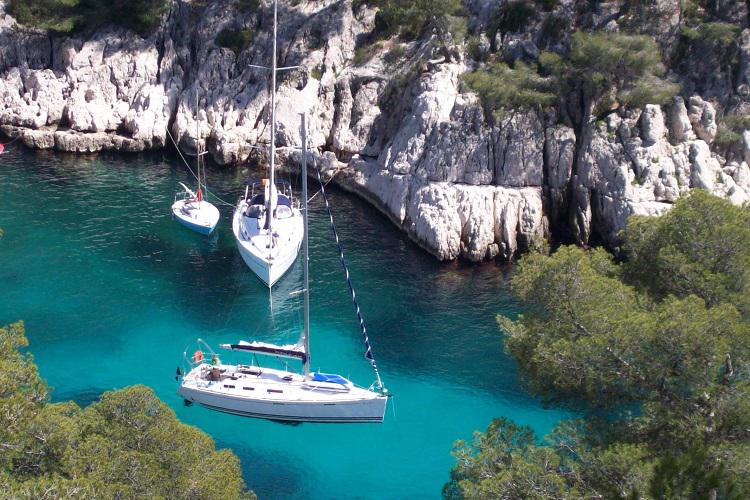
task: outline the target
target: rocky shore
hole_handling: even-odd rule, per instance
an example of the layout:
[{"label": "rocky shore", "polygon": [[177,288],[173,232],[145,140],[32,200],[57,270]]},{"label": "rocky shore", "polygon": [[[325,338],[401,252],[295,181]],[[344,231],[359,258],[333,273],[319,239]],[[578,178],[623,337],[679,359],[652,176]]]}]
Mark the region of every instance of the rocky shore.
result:
[{"label": "rocky shore", "polygon": [[[750,130],[743,133],[744,153],[735,158],[720,154],[714,144],[721,110],[745,106],[741,96],[750,85],[750,29],[745,28],[738,37],[740,71],[705,88],[685,82],[682,94],[666,106],[648,105],[641,110],[623,110],[591,124],[591,139],[581,149],[574,130],[553,117],[519,110],[490,125],[476,96],[467,90],[458,77],[476,65],[460,44],[451,45],[434,33],[404,44],[394,39],[373,45],[367,59],[357,52],[373,26],[375,9],[343,0],[321,0],[312,2],[280,2],[280,65],[303,67],[279,75],[277,144],[282,148],[301,144],[298,113],[306,109],[311,118],[310,139],[323,169],[335,182],[369,200],[424,248],[441,260],[507,258],[553,234],[571,234],[580,242],[614,243],[629,214],[661,214],[693,188],[705,189],[739,204],[750,202]],[[19,26],[0,1],[0,130],[31,148],[79,152],[109,150],[138,151],[168,147],[171,134],[180,146],[190,150],[203,143],[218,164],[235,165],[260,156],[268,134],[268,95],[265,71],[251,66],[269,63],[271,10],[262,3],[256,11],[240,11],[232,0],[203,3],[175,1],[158,29],[146,39],[121,28],[74,36],[56,36]],[[521,58],[538,50],[533,25],[525,32],[490,42],[483,32],[479,39]],[[251,30],[253,40],[239,52],[218,46],[215,37],[223,30]],[[668,49],[670,32],[679,21],[670,14],[670,2],[660,2],[664,21],[654,34]],[[469,1],[470,23],[481,23],[489,8],[480,0]],[[601,2],[602,16],[624,2]],[[616,31],[619,18],[611,16],[599,22]],[[557,9],[564,15],[574,2],[560,1]],[[575,155],[583,155],[583,168],[573,169]]]}]

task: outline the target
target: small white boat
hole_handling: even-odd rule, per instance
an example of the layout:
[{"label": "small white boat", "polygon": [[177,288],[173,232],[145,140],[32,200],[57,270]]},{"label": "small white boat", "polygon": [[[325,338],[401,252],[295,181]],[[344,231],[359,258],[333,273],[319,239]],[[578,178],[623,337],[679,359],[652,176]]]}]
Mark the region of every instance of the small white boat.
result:
[{"label": "small white boat", "polygon": [[[184,188],[176,194],[171,208],[174,218],[185,227],[204,235],[209,235],[215,228],[220,217],[219,210],[212,204],[204,199],[203,187],[206,187],[205,163],[202,164],[201,158],[207,151],[201,151],[200,140],[200,132],[198,118],[198,97],[196,92],[196,124],[197,130],[196,141],[197,145],[196,160],[197,175],[195,174],[197,182],[197,193],[192,190],[182,182],[178,183]],[[190,169],[189,165],[185,162],[186,166]]]},{"label": "small white boat", "polygon": [[[381,381],[360,316],[365,343],[365,357],[370,360],[377,380],[368,388],[359,387],[340,375],[310,372],[309,327],[309,276],[306,201],[307,197],[306,150],[303,155],[303,194],[304,290],[304,326],[298,342],[292,345],[277,345],[268,343],[239,341],[235,344],[222,344],[220,348],[256,355],[272,356],[302,361],[302,373],[244,364],[224,364],[205,342],[198,340],[207,350],[208,360],[201,349],[197,350],[190,359],[184,355],[189,368],[183,372],[178,367],[178,376],[184,374],[177,393],[189,403],[196,403],[211,409],[243,416],[290,422],[362,423],[383,421],[388,395]],[[303,143],[306,144],[305,127],[303,121]]]},{"label": "small white boat", "polygon": [[244,262],[268,287],[272,287],[280,277],[284,275],[296,259],[302,240],[302,214],[294,202],[289,184],[275,183],[275,146],[276,124],[275,104],[277,63],[276,58],[277,4],[274,0],[273,35],[271,77],[271,107],[270,148],[269,177],[260,185],[246,186],[244,195],[237,204],[233,218],[233,231],[239,252]]},{"label": "small white boat", "polygon": [[189,189],[185,184],[180,183],[185,190],[176,194],[172,209],[173,215],[178,222],[188,228],[205,235],[209,235],[217,225],[220,215],[218,209],[212,204],[202,199],[202,192],[199,190],[198,194]]}]

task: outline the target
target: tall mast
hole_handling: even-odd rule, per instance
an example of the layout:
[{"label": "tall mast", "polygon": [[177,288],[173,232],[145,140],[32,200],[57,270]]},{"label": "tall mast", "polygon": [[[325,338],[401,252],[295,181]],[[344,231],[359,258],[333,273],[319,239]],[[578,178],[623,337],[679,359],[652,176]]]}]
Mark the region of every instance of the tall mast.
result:
[{"label": "tall mast", "polygon": [[198,191],[196,195],[201,191],[201,173],[200,159],[201,148],[200,143],[199,120],[199,114],[198,110],[199,106],[198,91],[198,85],[196,81],[196,106],[195,110],[196,128],[196,161],[198,181]]},{"label": "tall mast", "polygon": [[309,374],[310,370],[310,364],[309,335],[310,331],[309,324],[309,260],[308,237],[307,176],[307,159],[306,114],[301,114],[302,126],[302,190],[303,226],[304,230],[303,235],[303,243],[304,251],[303,258],[304,280],[304,325],[303,329],[304,347],[306,355],[306,360],[304,364],[304,374],[306,378]]},{"label": "tall mast", "polygon": [[275,137],[276,127],[275,106],[277,55],[277,0],[273,1],[273,32],[271,82],[271,119],[270,158],[269,193],[267,202],[268,234],[270,243],[269,247],[273,245],[272,231],[273,213],[273,192],[275,188],[274,169],[275,171]]}]

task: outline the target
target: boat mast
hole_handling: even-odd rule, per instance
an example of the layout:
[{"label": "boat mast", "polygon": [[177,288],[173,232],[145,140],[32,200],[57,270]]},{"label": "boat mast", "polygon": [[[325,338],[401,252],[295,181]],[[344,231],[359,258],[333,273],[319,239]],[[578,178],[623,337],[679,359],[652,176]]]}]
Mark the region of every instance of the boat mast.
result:
[{"label": "boat mast", "polygon": [[199,117],[198,106],[199,108],[198,90],[198,86],[196,81],[196,106],[195,110],[196,128],[196,161],[198,181],[198,189],[196,195],[198,198],[199,205],[202,199],[201,190],[201,174],[200,155],[201,151],[200,140]]},{"label": "boat mast", "polygon": [[304,230],[303,235],[303,243],[304,251],[303,258],[304,280],[304,325],[303,329],[304,347],[306,355],[304,366],[304,375],[306,379],[310,373],[309,326],[309,259],[308,236],[307,177],[307,143],[306,114],[301,114],[302,126],[302,192],[303,226]]},{"label": "boat mast", "polygon": [[273,214],[273,193],[275,189],[274,168],[275,170],[275,136],[276,128],[275,105],[277,60],[277,0],[273,1],[273,31],[271,81],[271,127],[270,150],[270,164],[269,187],[267,206],[268,234],[269,240],[269,249],[273,246],[272,230]]}]

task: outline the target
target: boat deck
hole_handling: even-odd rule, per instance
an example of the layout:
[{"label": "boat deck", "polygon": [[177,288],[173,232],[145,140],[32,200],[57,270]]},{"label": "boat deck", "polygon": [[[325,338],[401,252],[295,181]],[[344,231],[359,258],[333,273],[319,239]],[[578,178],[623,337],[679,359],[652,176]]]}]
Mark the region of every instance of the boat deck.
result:
[{"label": "boat deck", "polygon": [[203,363],[190,371],[183,379],[183,387],[207,393],[240,399],[247,399],[286,402],[312,402],[330,401],[331,403],[372,399],[379,397],[377,393],[355,386],[349,381],[345,379],[346,384],[308,380],[301,375],[274,369],[243,365],[227,365],[223,364],[218,366],[218,380],[212,380],[213,367],[207,363]]}]

